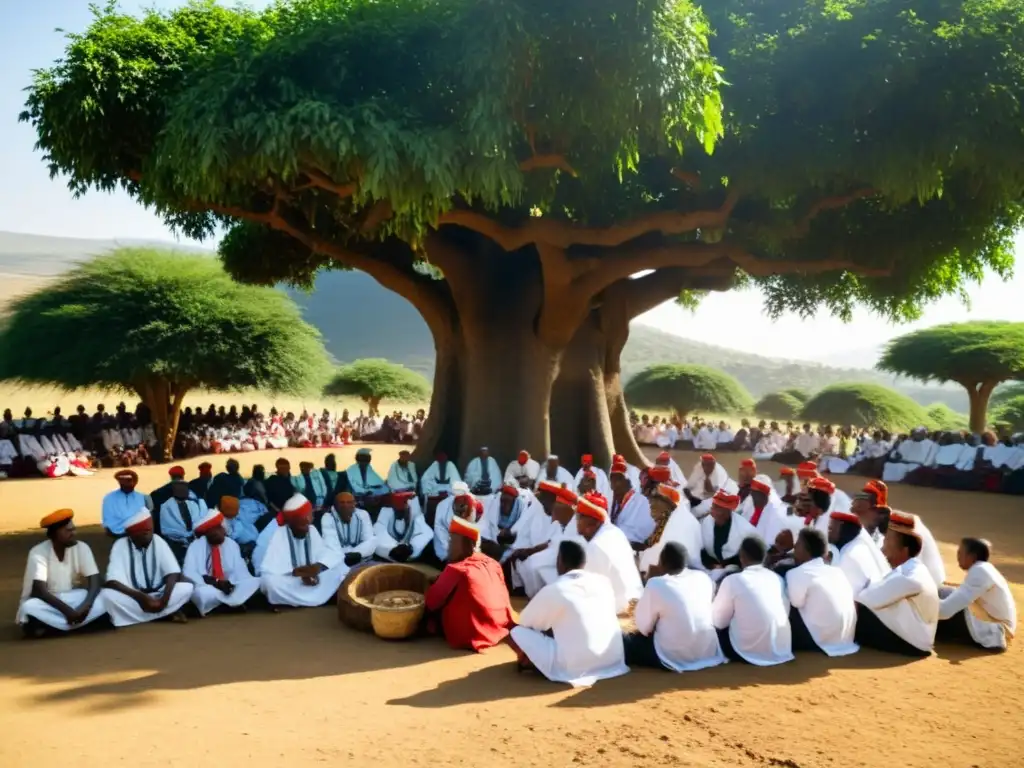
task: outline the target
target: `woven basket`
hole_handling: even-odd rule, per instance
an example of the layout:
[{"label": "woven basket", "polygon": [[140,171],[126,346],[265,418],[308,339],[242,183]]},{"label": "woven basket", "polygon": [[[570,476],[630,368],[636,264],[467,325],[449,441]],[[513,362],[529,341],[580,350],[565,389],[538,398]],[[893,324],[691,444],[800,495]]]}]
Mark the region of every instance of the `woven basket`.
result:
[{"label": "woven basket", "polygon": [[339,620],[347,626],[356,630],[368,632],[374,631],[372,615],[373,599],[378,593],[397,590],[405,590],[421,594],[425,593],[428,585],[440,572],[427,566],[400,564],[375,564],[353,570],[346,578],[339,589],[337,601]]},{"label": "woven basket", "polygon": [[417,632],[425,611],[425,602],[422,593],[405,590],[394,590],[379,593],[375,596],[371,614],[373,632],[382,639],[395,640],[407,639]]}]

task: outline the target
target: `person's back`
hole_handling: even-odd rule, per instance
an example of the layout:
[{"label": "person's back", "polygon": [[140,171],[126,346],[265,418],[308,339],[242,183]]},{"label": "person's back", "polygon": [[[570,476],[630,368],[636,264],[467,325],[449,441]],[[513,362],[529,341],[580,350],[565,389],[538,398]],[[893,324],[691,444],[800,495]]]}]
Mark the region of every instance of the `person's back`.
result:
[{"label": "person's back", "polygon": [[544,589],[554,592],[553,604],[559,608],[552,624],[552,631],[557,649],[556,666],[563,671],[565,681],[591,676],[599,671],[623,665],[623,651],[620,626],[616,616],[615,596],[611,583],[604,575],[583,571],[571,571]]},{"label": "person's back", "polygon": [[792,636],[789,621],[789,609],[782,580],[777,574],[761,565],[746,565],[742,571],[728,576],[721,582],[713,606],[713,614],[716,628],[728,631],[720,636],[724,651],[727,638],[733,652],[748,663],[764,666],[777,664],[792,660]]},{"label": "person's back", "polygon": [[630,601],[639,599],[642,589],[642,582],[636,566],[632,547],[623,532],[612,524],[605,522],[587,545],[587,561],[586,570],[607,577],[612,588],[617,613],[626,612]]},{"label": "person's back", "polygon": [[825,563],[819,556],[787,572],[786,581],[792,606],[797,609],[815,644],[828,656],[840,656],[855,653],[859,648],[854,642],[856,611],[853,590],[845,574],[839,569]]},{"label": "person's back", "polygon": [[[440,608],[445,637],[452,648],[469,648],[475,651],[494,646],[506,636],[512,623],[512,611],[501,565],[489,556],[476,552],[468,557],[448,564],[436,584],[444,588],[443,582],[454,577],[451,589],[442,599],[447,600]],[[431,589],[427,593],[427,610],[439,608],[431,605]]]},{"label": "person's back", "polygon": [[[651,618],[655,619],[654,640],[656,650],[663,663],[677,671],[694,671],[716,665],[724,662],[712,616],[713,582],[705,572],[688,568],[676,574],[656,576],[647,582],[644,595],[637,607],[636,622],[641,631],[647,630],[645,625]],[[658,614],[655,618],[647,615],[651,608]]]}]

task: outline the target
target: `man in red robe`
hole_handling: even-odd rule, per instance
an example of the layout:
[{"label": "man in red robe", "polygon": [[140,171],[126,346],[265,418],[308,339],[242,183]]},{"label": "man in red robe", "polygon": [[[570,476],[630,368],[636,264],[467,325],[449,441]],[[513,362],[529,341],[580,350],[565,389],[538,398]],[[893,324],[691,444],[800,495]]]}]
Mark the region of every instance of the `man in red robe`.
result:
[{"label": "man in red robe", "polygon": [[448,563],[436,581],[426,592],[425,599],[428,616],[428,628],[441,632],[453,649],[469,649],[477,652],[495,645],[504,640],[514,622],[513,613],[501,565],[496,560],[476,550],[480,540],[480,528],[465,519],[455,516],[448,527],[451,535]]}]

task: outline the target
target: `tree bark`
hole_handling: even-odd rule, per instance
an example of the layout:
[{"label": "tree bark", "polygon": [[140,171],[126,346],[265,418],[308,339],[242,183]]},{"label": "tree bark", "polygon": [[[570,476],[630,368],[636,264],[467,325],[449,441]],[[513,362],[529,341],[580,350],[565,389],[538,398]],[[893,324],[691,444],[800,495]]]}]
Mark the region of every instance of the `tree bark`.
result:
[{"label": "tree bark", "polygon": [[982,382],[967,386],[970,405],[969,423],[971,431],[975,433],[980,433],[985,431],[987,427],[987,410],[992,393],[999,382]]},{"label": "tree bark", "polygon": [[379,406],[382,398],[377,397],[369,397],[365,399],[368,407],[368,416],[373,417],[379,415]]},{"label": "tree bark", "polygon": [[181,409],[188,387],[173,384],[163,379],[151,379],[135,383],[134,388],[141,401],[149,408],[155,433],[161,455],[150,457],[159,462],[169,462],[173,457],[173,450],[179,426]]}]

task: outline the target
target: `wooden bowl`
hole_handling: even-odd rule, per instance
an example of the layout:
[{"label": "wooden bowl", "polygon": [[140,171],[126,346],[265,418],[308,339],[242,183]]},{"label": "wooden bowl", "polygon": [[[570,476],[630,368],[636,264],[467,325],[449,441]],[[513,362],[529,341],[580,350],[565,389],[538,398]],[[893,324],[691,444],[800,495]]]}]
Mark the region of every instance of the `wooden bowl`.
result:
[{"label": "wooden bowl", "polygon": [[375,634],[382,639],[395,640],[407,639],[415,634],[418,630],[425,611],[425,600],[422,594],[408,590],[393,590],[379,593],[375,596],[371,612],[372,627]]},{"label": "wooden bowl", "polygon": [[374,630],[372,614],[374,596],[380,593],[397,590],[407,590],[422,595],[440,572],[428,566],[389,563],[390,564],[374,564],[354,569],[346,578],[339,589],[337,600],[337,606],[340,621],[351,628],[361,631],[369,632]]}]

